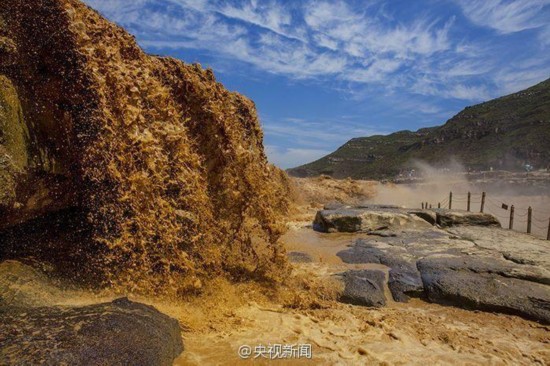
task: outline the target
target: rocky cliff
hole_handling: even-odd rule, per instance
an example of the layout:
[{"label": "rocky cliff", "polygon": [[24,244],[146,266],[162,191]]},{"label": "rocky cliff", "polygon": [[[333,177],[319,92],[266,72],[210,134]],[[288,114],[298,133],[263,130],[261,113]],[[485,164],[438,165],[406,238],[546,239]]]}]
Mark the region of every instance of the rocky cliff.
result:
[{"label": "rocky cliff", "polygon": [[436,165],[446,163],[453,158],[458,160],[468,168],[476,170],[488,170],[492,168],[500,170],[523,171],[525,164],[533,165],[536,169],[550,167],[550,79],[525,90],[470,107],[466,108],[441,126],[421,129],[417,131],[401,131],[385,136],[377,136],[354,138],[332,153],[314,162],[289,170],[289,174],[302,177],[324,174],[338,178],[373,179],[392,178],[415,167],[414,160],[422,160]]},{"label": "rocky cliff", "polygon": [[281,233],[280,216],[286,209],[285,197],[288,187],[284,173],[267,164],[262,143],[263,138],[253,102],[237,93],[227,91],[215,78],[211,71],[173,59],[149,56],[138,47],[133,37],[109,22],[78,0],[14,0],[0,3],[0,258],[32,257],[49,263],[72,277],[139,288],[174,292],[200,289],[203,280],[220,274],[235,279],[248,277],[279,279],[287,265],[275,242]]}]

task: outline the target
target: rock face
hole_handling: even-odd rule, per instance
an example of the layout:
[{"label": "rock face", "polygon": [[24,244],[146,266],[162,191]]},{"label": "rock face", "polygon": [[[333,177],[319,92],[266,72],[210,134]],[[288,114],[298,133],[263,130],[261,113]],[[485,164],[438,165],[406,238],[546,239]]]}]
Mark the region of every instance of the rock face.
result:
[{"label": "rock face", "polygon": [[418,268],[421,274],[426,295],[430,301],[489,311],[517,314],[532,319],[538,320],[546,324],[550,324],[550,289],[548,281],[548,277],[536,270],[532,271],[497,260],[493,257],[470,257],[458,256],[456,257],[424,258],[418,262]]},{"label": "rock face", "polygon": [[352,270],[344,273],[343,276],[345,287],[340,299],[341,302],[370,307],[380,307],[386,305],[386,300],[384,294],[384,290],[385,276],[384,272],[376,270]]},{"label": "rock face", "polygon": [[62,364],[81,365],[172,365],[173,360],[183,351],[183,346],[178,322],[160,313],[152,307],[121,298],[110,303],[80,307],[45,307],[20,310],[0,308],[2,319],[0,323],[0,363],[4,365],[39,364],[57,365]]},{"label": "rock face", "polygon": [[[517,314],[550,325],[550,242],[538,239],[528,235],[499,228],[492,224],[492,219],[483,215],[465,213],[443,212],[436,210],[437,217],[449,217],[450,227],[441,228],[431,227],[426,230],[402,230],[378,232],[356,240],[350,248],[337,254],[345,263],[373,263],[385,265],[389,268],[388,286],[395,301],[407,301],[411,296],[424,298],[434,302],[473,309]],[[416,215],[416,211],[409,214]]]},{"label": "rock face", "polygon": [[374,205],[370,206],[348,206],[342,205],[338,206],[333,204],[317,213],[313,225],[315,230],[323,232],[359,232],[394,231],[408,229],[427,229],[431,226],[436,225],[444,227],[467,225],[478,226],[497,227],[501,226],[497,218],[490,214],[453,210],[436,209],[430,210],[416,210],[408,211],[395,206]]},{"label": "rock face", "polygon": [[[288,186],[285,174],[268,164],[263,148],[263,136],[253,102],[238,94],[227,91],[215,78],[211,71],[173,59],[149,56],[138,47],[133,37],[109,22],[78,0],[0,1],[0,217],[0,248],[10,248],[0,255],[4,258],[18,258],[43,246],[44,241],[63,245],[40,251],[42,260],[81,277],[92,276],[105,282],[158,290],[179,292],[193,289],[198,280],[222,274],[237,278],[253,272],[256,277],[282,278],[287,272],[285,257],[275,242],[283,230],[280,219],[287,206]],[[73,217],[70,233],[63,225],[48,227],[47,222]],[[21,238],[20,233],[32,232],[33,238]],[[79,244],[71,250],[70,242]]]},{"label": "rock face", "polygon": [[459,226],[463,225],[472,226],[501,227],[500,223],[496,217],[487,213],[478,213],[463,211],[438,209],[435,210],[436,216],[436,223],[442,227]]},{"label": "rock face", "polygon": [[371,208],[365,207],[354,207],[352,208],[342,208],[331,210],[322,210],[317,213],[313,224],[314,230],[322,232],[370,232],[383,230],[418,229],[428,229],[431,225],[417,216],[410,215],[400,209],[380,207]]},{"label": "rock face", "polygon": [[62,364],[77,365],[171,365],[173,361],[183,350],[180,328],[177,321],[159,312],[155,308],[123,298],[109,302],[84,306],[69,306],[68,303],[82,303],[82,291],[64,289],[39,270],[16,261],[5,261],[0,263],[0,365],[28,365],[35,364],[58,365]]}]

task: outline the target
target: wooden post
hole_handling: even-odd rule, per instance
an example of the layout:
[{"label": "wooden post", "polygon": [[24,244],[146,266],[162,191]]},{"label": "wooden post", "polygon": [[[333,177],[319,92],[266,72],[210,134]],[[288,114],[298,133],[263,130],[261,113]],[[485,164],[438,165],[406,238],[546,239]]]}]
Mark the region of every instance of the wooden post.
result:
[{"label": "wooden post", "polygon": [[449,209],[452,209],[452,192],[450,192],[449,197]]},{"label": "wooden post", "polygon": [[549,219],[549,223],[547,236],[547,240],[550,240],[550,221]]},{"label": "wooden post", "polygon": [[424,209],[424,202],[421,203],[422,209]]},{"label": "wooden post", "polygon": [[471,192],[468,192],[467,201],[467,211],[469,212],[471,208]]},{"label": "wooden post", "polygon": [[439,201],[438,205],[438,209],[442,208],[441,207],[441,203]]},{"label": "wooden post", "polygon": [[430,203],[429,208],[432,209],[432,204],[431,205]]},{"label": "wooden post", "polygon": [[510,216],[509,229],[511,230],[513,229],[514,219],[514,214],[515,208],[513,204],[510,209]]},{"label": "wooden post", "polygon": [[484,211],[486,195],[486,192],[482,192],[481,205],[480,212],[483,213]]},{"label": "wooden post", "polygon": [[527,227],[527,233],[530,234],[531,234],[532,224],[532,207],[529,207],[528,210]]}]

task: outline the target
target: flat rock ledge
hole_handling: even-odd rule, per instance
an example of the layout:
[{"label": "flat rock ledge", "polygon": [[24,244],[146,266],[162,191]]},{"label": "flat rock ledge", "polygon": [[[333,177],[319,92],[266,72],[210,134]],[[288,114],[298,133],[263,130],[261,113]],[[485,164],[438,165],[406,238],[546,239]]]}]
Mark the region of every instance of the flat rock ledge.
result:
[{"label": "flat rock ledge", "polygon": [[316,214],[313,224],[314,230],[327,233],[340,232],[352,233],[357,232],[363,232],[367,233],[384,230],[409,230],[413,229],[420,230],[433,226],[443,227],[466,226],[502,227],[497,218],[490,214],[456,210],[439,209],[421,210],[409,210],[390,205],[350,206],[330,204]]},{"label": "flat rock ledge", "polygon": [[[59,295],[52,291],[43,276],[31,268],[11,261],[8,265],[0,265],[0,283],[6,291],[0,304],[0,365],[116,365],[171,365],[184,349],[179,325],[177,321],[158,311],[153,307],[121,298],[110,302],[79,307],[50,305]],[[45,296],[38,296],[37,300],[29,301],[33,294],[40,294],[39,288],[33,288],[35,284],[45,286]],[[17,270],[13,276],[6,269]],[[49,305],[40,306],[40,300]],[[26,291],[29,295],[20,295]]]},{"label": "flat rock ledge", "polygon": [[[380,264],[388,267],[388,275],[381,284],[370,272],[349,271],[343,276],[346,287],[341,301],[366,306],[382,306],[386,302],[372,300],[384,295],[380,288],[388,287],[395,302],[406,302],[411,297],[422,298],[432,302],[465,308],[518,315],[545,324],[550,324],[550,242],[525,234],[502,229],[494,223],[491,215],[440,210],[425,210],[429,220],[435,218],[435,226],[422,219],[428,226],[420,230],[414,221],[401,220],[403,215],[418,216],[416,212],[404,213],[402,209],[395,209],[393,222],[402,222],[406,224],[371,231],[354,240],[348,249],[339,252],[338,256],[347,264]],[[380,214],[380,209],[376,208],[369,213],[362,212],[353,217],[369,217]],[[334,216],[322,214],[323,220]],[[384,215],[391,214],[387,208]]]}]

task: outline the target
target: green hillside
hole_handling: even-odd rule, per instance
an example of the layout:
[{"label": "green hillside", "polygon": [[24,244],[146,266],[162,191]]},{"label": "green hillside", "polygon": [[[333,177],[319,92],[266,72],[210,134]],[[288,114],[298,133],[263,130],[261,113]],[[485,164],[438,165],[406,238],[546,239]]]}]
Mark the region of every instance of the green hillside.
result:
[{"label": "green hillside", "polygon": [[415,160],[421,160],[435,165],[444,163],[454,158],[462,163],[466,168],[476,170],[486,170],[490,168],[514,171],[522,170],[527,162],[538,169],[550,166],[550,79],[522,91],[467,108],[447,121],[443,126],[421,129],[415,132],[401,131],[385,136],[375,136],[355,138],[349,141],[334,152],[314,162],[288,170],[290,175],[302,177],[324,174],[337,178],[372,179],[392,178],[403,172],[413,169]]}]

